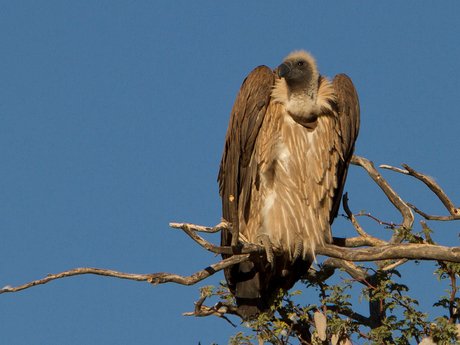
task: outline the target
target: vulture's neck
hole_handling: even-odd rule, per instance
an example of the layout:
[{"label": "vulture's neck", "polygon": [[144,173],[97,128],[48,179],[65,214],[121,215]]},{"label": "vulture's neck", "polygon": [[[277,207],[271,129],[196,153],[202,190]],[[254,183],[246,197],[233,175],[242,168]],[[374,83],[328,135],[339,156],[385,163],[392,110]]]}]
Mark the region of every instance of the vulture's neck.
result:
[{"label": "vulture's neck", "polygon": [[334,89],[331,82],[318,74],[313,78],[311,82],[288,85],[284,79],[277,79],[274,87],[272,91],[272,96],[275,102],[282,103],[289,114],[298,122],[307,122],[314,121],[318,115],[323,112],[332,110],[331,105],[328,101],[335,101]]}]

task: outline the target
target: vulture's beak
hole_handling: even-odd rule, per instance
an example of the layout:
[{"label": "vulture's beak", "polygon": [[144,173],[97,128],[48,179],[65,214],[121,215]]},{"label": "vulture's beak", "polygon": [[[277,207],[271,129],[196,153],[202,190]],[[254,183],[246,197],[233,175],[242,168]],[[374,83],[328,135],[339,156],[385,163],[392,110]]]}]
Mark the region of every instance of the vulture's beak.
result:
[{"label": "vulture's beak", "polygon": [[279,78],[285,77],[290,71],[291,73],[291,68],[287,63],[283,63],[279,66],[278,67],[278,74]]}]

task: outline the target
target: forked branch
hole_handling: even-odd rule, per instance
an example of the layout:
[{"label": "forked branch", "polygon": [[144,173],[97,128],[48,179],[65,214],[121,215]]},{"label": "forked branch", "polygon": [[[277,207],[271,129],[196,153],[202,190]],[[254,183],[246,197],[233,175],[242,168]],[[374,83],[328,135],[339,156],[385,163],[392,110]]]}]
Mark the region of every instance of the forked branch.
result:
[{"label": "forked branch", "polygon": [[430,220],[447,221],[456,220],[460,219],[460,208],[456,208],[452,202],[447,196],[437,183],[433,181],[433,179],[426,175],[418,172],[413,169],[405,164],[401,164],[406,170],[397,168],[390,166],[386,165],[382,165],[379,167],[393,171],[412,176],[421,181],[435,194],[444,205],[447,210],[450,214],[450,216],[443,216],[429,215],[421,211],[413,205],[409,203],[406,204],[411,207],[414,211],[424,217],[425,219]]}]

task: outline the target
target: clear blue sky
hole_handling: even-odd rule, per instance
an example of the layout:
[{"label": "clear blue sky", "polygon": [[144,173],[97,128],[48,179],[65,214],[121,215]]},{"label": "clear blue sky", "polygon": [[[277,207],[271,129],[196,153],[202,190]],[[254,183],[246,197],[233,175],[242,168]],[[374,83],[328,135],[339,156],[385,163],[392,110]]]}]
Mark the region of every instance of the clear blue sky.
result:
[{"label": "clear blue sky", "polygon": [[[134,273],[167,272],[188,275],[220,260],[194,243],[181,231],[168,228],[168,222],[189,222],[211,226],[220,222],[221,206],[216,179],[231,108],[243,79],[260,63],[274,68],[293,50],[306,49],[316,57],[321,74],[331,77],[344,72],[352,78],[360,96],[362,125],[355,153],[373,160],[375,164],[408,165],[435,178],[457,206],[460,202],[459,170],[460,10],[459,2],[253,2],[207,2],[35,1],[17,1],[0,4],[0,233],[0,285],[18,285],[75,267],[96,267]],[[181,313],[193,310],[193,302],[199,298],[198,286],[218,283],[224,276],[220,274],[194,287],[185,287],[171,284],[154,286],[144,283],[94,276],[70,277],[17,293],[0,295],[0,342],[7,344],[81,344],[85,343],[138,344],[226,344],[229,336],[238,331],[220,319],[182,317]],[[384,221],[401,222],[400,216],[361,168],[351,167],[347,187],[353,212],[364,209]],[[408,263],[401,269],[414,296],[421,301],[422,310],[435,313],[433,296],[447,288],[432,276],[433,265]],[[396,173],[381,171],[401,196],[429,213],[448,215],[440,203],[421,183]],[[435,241],[447,245],[458,245],[458,224],[431,223]],[[369,220],[359,219],[368,232],[388,240],[391,232]],[[350,224],[339,219],[333,226],[334,236],[355,236]],[[316,302],[316,291],[304,292],[306,300]],[[207,238],[218,244],[218,234]],[[421,229],[418,217],[414,228]]]}]

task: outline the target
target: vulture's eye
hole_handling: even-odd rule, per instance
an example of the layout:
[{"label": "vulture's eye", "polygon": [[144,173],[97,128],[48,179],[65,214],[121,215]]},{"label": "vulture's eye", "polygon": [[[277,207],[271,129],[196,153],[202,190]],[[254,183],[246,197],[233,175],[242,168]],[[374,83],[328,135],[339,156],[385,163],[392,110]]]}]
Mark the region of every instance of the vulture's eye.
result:
[{"label": "vulture's eye", "polygon": [[300,61],[296,64],[299,66],[303,66],[304,62],[305,61]]}]

